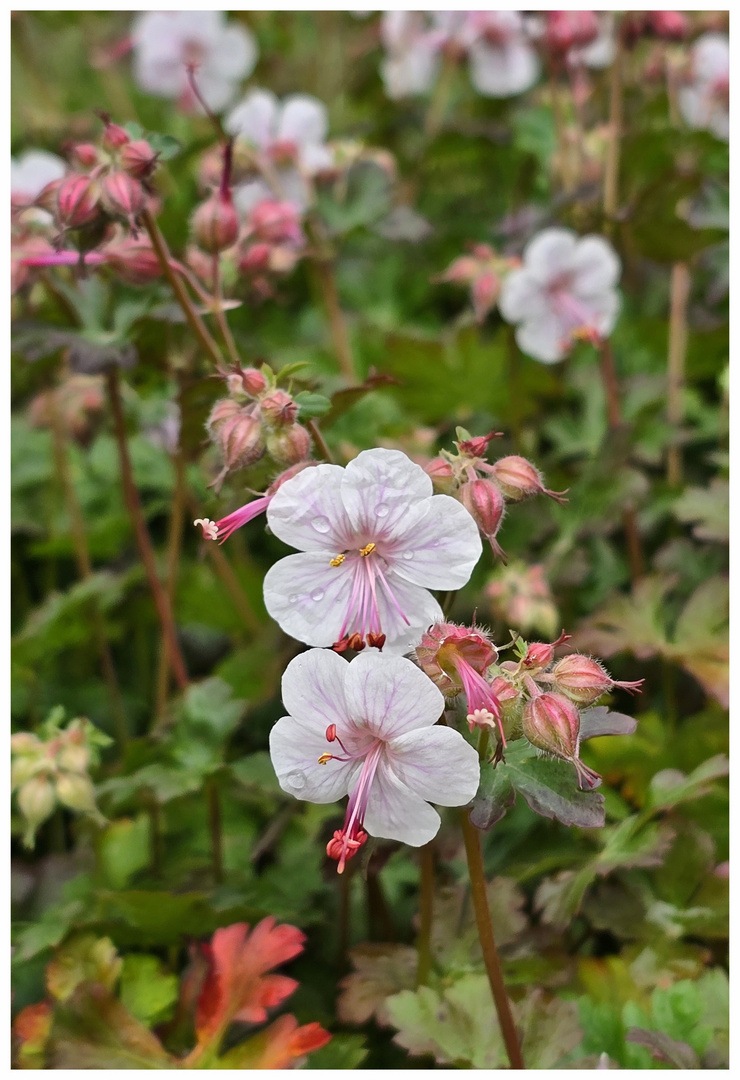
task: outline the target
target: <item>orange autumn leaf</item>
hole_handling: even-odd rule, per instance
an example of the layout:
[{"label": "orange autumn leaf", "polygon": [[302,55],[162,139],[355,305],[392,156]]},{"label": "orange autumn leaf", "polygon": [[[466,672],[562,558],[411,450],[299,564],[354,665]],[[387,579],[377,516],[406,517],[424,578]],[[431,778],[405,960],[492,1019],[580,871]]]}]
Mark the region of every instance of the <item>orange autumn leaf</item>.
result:
[{"label": "orange autumn leaf", "polygon": [[315,1022],[300,1026],[294,1015],[288,1014],[278,1018],[267,1028],[232,1050],[220,1061],[220,1068],[257,1069],[283,1069],[295,1067],[305,1055],[326,1045],[333,1037],[319,1023]]},{"label": "orange autumn leaf", "polygon": [[16,1045],[19,1064],[34,1067],[40,1063],[34,1059],[42,1054],[51,1028],[52,1018],[52,1007],[47,1001],[27,1006],[17,1015],[13,1024],[12,1031]]}]

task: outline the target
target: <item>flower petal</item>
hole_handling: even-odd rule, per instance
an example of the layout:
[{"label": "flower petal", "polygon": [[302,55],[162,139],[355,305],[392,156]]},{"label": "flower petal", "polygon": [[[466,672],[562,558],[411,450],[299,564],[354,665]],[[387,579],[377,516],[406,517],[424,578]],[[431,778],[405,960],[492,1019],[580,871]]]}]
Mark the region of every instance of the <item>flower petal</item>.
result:
[{"label": "flower petal", "polygon": [[400,451],[379,448],[361,452],[345,469],[341,485],[342,499],[355,532],[364,539],[377,541],[391,536],[404,526],[404,520],[422,499],[429,497],[433,494],[432,482],[423,469]]},{"label": "flower petal", "polygon": [[289,714],[306,725],[313,726],[323,740],[327,727],[332,724],[336,724],[340,734],[347,722],[348,708],[345,697],[344,685],[349,666],[346,660],[331,650],[311,649],[291,659],[282,677],[281,689],[283,705]]},{"label": "flower petal", "polygon": [[292,716],[286,716],[277,721],[270,733],[270,756],[281,788],[298,799],[318,803],[331,803],[346,794],[351,784],[353,775],[360,763],[354,759],[346,762],[333,759],[322,765],[318,763],[318,758],[326,752],[331,752],[333,746],[310,724],[304,723]]},{"label": "flower petal", "polygon": [[270,616],[277,621],[283,631],[300,641],[313,646],[326,647],[337,641],[350,600],[352,575],[346,565],[331,567],[326,553],[300,553],[285,557],[271,567],[264,579],[263,590],[265,605]]},{"label": "flower petal", "polygon": [[621,269],[620,260],[611,244],[601,236],[585,236],[578,241],[571,261],[573,292],[580,298],[590,297],[615,287],[619,280]]},{"label": "flower petal", "polygon": [[523,253],[524,265],[535,280],[543,284],[548,284],[552,279],[569,270],[577,241],[576,235],[570,230],[558,228],[548,228],[537,234],[527,245]]},{"label": "flower petal", "polygon": [[293,142],[299,146],[323,143],[328,133],[328,118],[326,106],[320,100],[308,95],[296,94],[285,98],[278,122],[277,139]]},{"label": "flower petal", "polygon": [[219,37],[217,52],[214,59],[220,70],[223,77],[232,80],[238,80],[250,75],[255,66],[258,56],[258,49],[254,38],[245,27],[237,23],[230,23],[224,28]]},{"label": "flower petal", "polygon": [[569,350],[567,333],[561,321],[554,313],[550,312],[540,317],[529,319],[519,325],[516,332],[516,339],[520,349],[526,354],[544,363],[553,363],[563,359]]},{"label": "flower petal", "polygon": [[389,766],[401,782],[425,800],[444,806],[461,806],[470,801],[477,793],[480,776],[480,769],[477,751],[463,737],[458,731],[448,727],[436,726],[430,729],[412,731],[395,738],[387,746],[387,757]]},{"label": "flower petal", "polygon": [[358,728],[367,728],[374,737],[387,740],[417,729],[429,729],[437,722],[444,708],[444,698],[432,681],[411,661],[401,657],[383,656],[374,651],[367,651],[354,658],[346,674],[344,685],[348,714]]},{"label": "flower petal", "polygon": [[272,92],[263,90],[253,90],[229,113],[224,125],[226,132],[242,138],[259,149],[264,149],[274,140],[277,123],[279,106],[277,98]]},{"label": "flower petal", "polygon": [[545,314],[548,309],[548,304],[542,286],[527,269],[519,269],[508,273],[504,279],[498,302],[499,309],[504,319],[513,323]]},{"label": "flower petal", "polygon": [[346,471],[339,466],[330,464],[321,464],[299,473],[280,487],[273,498],[267,513],[267,521],[273,533],[286,543],[302,551],[325,551],[337,555],[349,547],[353,537],[353,530],[341,496],[341,484]]},{"label": "flower petal", "polygon": [[[402,579],[391,569],[385,573],[385,579],[396,603],[390,600],[384,587],[380,585],[376,590],[382,629],[387,638],[383,653],[397,655],[407,652],[418,644],[424,631],[433,623],[443,618],[439,604],[428,590]],[[399,612],[399,607],[406,617],[405,621]]]},{"label": "flower petal", "polygon": [[466,584],[482,552],[482,546],[478,529],[472,517],[461,503],[447,495],[435,495],[428,502],[428,508],[424,516],[411,527],[402,538],[389,544],[384,554],[392,563],[395,574],[414,584],[434,589],[456,590]]},{"label": "flower petal", "polygon": [[538,77],[540,66],[536,52],[525,42],[514,41],[502,47],[491,46],[483,42],[475,42],[471,47],[469,53],[471,82],[478,92],[487,96],[501,98],[521,93],[531,87]]},{"label": "flower petal", "polygon": [[399,780],[386,761],[381,757],[370,789],[367,807],[364,817],[364,826],[368,833],[377,837],[397,840],[416,847],[426,844],[437,834],[441,822],[438,814],[431,806]]}]

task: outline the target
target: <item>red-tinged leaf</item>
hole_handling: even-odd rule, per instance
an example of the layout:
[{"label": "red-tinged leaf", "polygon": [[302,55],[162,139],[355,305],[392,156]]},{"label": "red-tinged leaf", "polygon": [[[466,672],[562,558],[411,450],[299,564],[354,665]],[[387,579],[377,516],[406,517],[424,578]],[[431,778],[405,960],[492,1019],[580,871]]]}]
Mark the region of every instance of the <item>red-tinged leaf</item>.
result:
[{"label": "red-tinged leaf", "polygon": [[261,1069],[283,1069],[296,1066],[309,1053],[319,1049],[329,1042],[333,1036],[316,1022],[301,1026],[293,1015],[289,1014],[278,1018],[266,1029],[228,1052],[218,1063],[218,1068]]},{"label": "red-tinged leaf", "polygon": [[43,1068],[43,1054],[51,1027],[52,1017],[52,1007],[47,1001],[25,1007],[16,1017],[12,1029],[18,1067],[26,1068]]},{"label": "red-tinged leaf", "polygon": [[275,926],[274,919],[268,917],[261,921],[250,934],[248,925],[242,922],[217,930],[206,950],[211,967],[199,996],[196,1017],[196,1030],[199,1043],[207,1042],[223,1033],[229,1023],[236,1019],[256,1023],[267,1020],[267,1010],[279,1004],[297,988],[296,981],[285,976],[268,974],[271,969],[293,958],[302,951],[305,935],[291,925]]}]

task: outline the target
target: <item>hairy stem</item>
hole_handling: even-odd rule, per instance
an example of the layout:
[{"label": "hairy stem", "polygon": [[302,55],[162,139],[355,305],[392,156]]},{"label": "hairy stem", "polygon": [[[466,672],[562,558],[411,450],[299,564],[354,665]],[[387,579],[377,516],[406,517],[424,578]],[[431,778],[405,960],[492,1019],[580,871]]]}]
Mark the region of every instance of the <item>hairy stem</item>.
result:
[{"label": "hairy stem", "polygon": [[[174,610],[175,592],[179,564],[186,503],[185,464],[182,449],[178,447],[173,458],[175,473],[175,486],[169,528],[166,563],[166,591],[171,610]],[[166,703],[169,683],[170,661],[166,638],[162,639],[156,685],[156,702],[154,714],[158,723],[162,720]]]},{"label": "hairy stem", "polygon": [[678,431],[683,418],[683,393],[688,332],[687,327],[687,310],[690,291],[690,274],[687,262],[674,263],[671,274],[670,311],[668,346],[667,408],[666,413],[668,422],[672,429],[672,443],[668,446],[667,463],[667,481],[673,487],[680,485],[682,478],[682,457],[681,448],[677,441]]},{"label": "hairy stem", "polygon": [[432,961],[431,944],[435,875],[434,840],[420,848],[419,934],[417,940],[417,954],[418,960],[416,982],[417,986],[426,985],[430,974]]},{"label": "hairy stem", "polygon": [[507,995],[495,940],[486,890],[486,883],[478,831],[470,822],[467,811],[463,810],[460,815],[466,852],[474,911],[485,965],[502,1034],[512,1069],[525,1069],[524,1063],[509,1000]]},{"label": "hairy stem", "polygon": [[132,466],[128,449],[118,370],[114,367],[106,375],[108,393],[114,424],[125,504],[133,526],[139,551],[145,570],[176,681],[180,689],[186,688],[189,682],[188,676],[177,638],[175,624],[170,603],[158,576],[154,551],[145,521],[138,491],[134,482]]}]

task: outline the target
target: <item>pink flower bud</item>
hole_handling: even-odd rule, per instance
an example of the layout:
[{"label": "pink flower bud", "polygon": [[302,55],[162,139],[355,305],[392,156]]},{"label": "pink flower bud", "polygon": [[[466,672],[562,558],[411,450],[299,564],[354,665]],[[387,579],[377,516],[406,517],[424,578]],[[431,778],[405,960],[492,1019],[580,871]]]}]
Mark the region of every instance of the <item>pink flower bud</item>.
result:
[{"label": "pink flower bud", "polygon": [[85,144],[79,144],[74,146],[72,152],[73,156],[78,164],[84,168],[91,168],[98,164],[99,156],[97,147],[89,143]]},{"label": "pink flower bud", "polygon": [[222,425],[227,421],[232,419],[241,412],[242,406],[236,401],[230,398],[218,400],[213,407],[206,423],[206,427],[210,437],[214,439]]},{"label": "pink flower bud", "polygon": [[103,252],[107,263],[122,280],[133,285],[145,285],[161,277],[162,269],[160,262],[148,239],[125,236],[108,243]]},{"label": "pink flower bud", "polygon": [[498,459],[490,468],[490,472],[500,486],[506,498],[512,501],[517,501],[537,493],[545,494],[561,503],[566,502],[566,492],[555,492],[544,488],[543,478],[541,473],[528,460],[515,455]]},{"label": "pink flower bud", "polygon": [[292,465],[279,474],[267,490],[267,494],[271,496],[286,482],[291,479],[305,468],[316,464],[315,462],[303,460]]},{"label": "pink flower bud", "polygon": [[294,465],[308,459],[311,454],[311,439],[309,433],[302,425],[296,423],[284,429],[270,432],[267,437],[267,450],[277,463],[287,465]]},{"label": "pink flower bud", "polygon": [[523,662],[523,666],[530,669],[535,668],[539,668],[543,669],[549,666],[553,662],[555,650],[558,646],[569,640],[571,635],[567,634],[563,631],[556,641],[551,643],[535,642],[529,644]]},{"label": "pink flower bud", "polygon": [[523,733],[530,743],[538,748],[572,763],[576,769],[580,788],[592,789],[600,784],[601,778],[594,772],[586,767],[578,758],[580,724],[580,715],[574,704],[561,694],[549,692],[532,697],[525,705],[522,716],[522,725]]},{"label": "pink flower bud", "polygon": [[450,463],[440,457],[436,457],[424,465],[424,470],[432,480],[435,491],[448,494],[454,489],[454,473]]},{"label": "pink flower bud", "polygon": [[484,457],[487,452],[488,445],[491,440],[502,437],[503,432],[492,432],[485,436],[479,436],[464,440],[457,443],[458,448],[461,453],[473,458]]},{"label": "pink flower bud", "polygon": [[289,243],[297,245],[302,244],[304,239],[301,227],[301,213],[292,202],[264,199],[253,208],[248,219],[248,226],[256,239],[269,243]]},{"label": "pink flower bud", "polygon": [[115,151],[123,147],[131,141],[130,135],[120,126],[114,123],[108,122],[105,127],[101,141],[104,148],[108,151]]},{"label": "pink flower bud", "polygon": [[674,11],[662,10],[647,12],[647,19],[649,28],[656,37],[671,41],[680,41],[686,38],[689,32],[689,23],[684,11]]},{"label": "pink flower bud", "polygon": [[123,147],[119,159],[121,168],[131,176],[137,179],[146,179],[151,175],[157,164],[158,155],[146,140],[133,140]]},{"label": "pink flower bud", "polygon": [[617,682],[613,680],[603,666],[597,661],[589,657],[578,654],[571,654],[559,660],[550,673],[555,688],[566,695],[580,706],[591,705],[604,694],[616,686],[631,692],[638,692],[644,680],[632,682]]},{"label": "pink flower bud", "polygon": [[503,553],[495,538],[502,522],[505,510],[505,504],[503,496],[498,486],[493,481],[482,479],[465,482],[460,491],[460,500],[476,522],[480,531],[488,540],[495,554],[503,557]]},{"label": "pink flower bud", "polygon": [[[58,193],[62,180],[58,179],[49,182],[41,191],[35,199],[35,205],[58,217]],[[24,201],[23,206],[27,205]]]},{"label": "pink flower bud", "polygon": [[475,318],[478,323],[482,323],[497,301],[501,288],[501,278],[492,270],[486,270],[477,277],[472,286],[471,294]]},{"label": "pink flower bud", "polygon": [[297,419],[299,407],[289,394],[280,389],[276,389],[260,400],[260,407],[264,416],[269,423],[279,426],[293,424]]},{"label": "pink flower bud", "polygon": [[573,48],[587,46],[597,38],[599,33],[599,26],[598,19],[594,11],[549,11],[545,13],[546,22],[545,37],[545,44],[550,53],[558,57],[562,57]]},{"label": "pink flower bud", "polygon": [[436,279],[443,282],[466,284],[472,284],[475,280],[479,272],[479,265],[477,259],[472,256],[460,256],[454,260],[446,270]]},{"label": "pink flower bud", "polygon": [[139,213],[143,210],[146,204],[146,196],[141,184],[127,173],[120,170],[110,171],[103,179],[101,187],[101,200],[106,211],[113,216],[122,218],[131,224]]},{"label": "pink flower bud", "polygon": [[240,409],[237,414],[218,427],[217,437],[224,464],[229,469],[243,468],[254,463],[263,456],[265,447],[260,420],[250,407],[249,409]]},{"label": "pink flower bud", "polygon": [[267,387],[267,380],[264,375],[259,369],[253,368],[249,368],[240,370],[241,380],[244,391],[251,396],[256,396],[263,392]]},{"label": "pink flower bud", "polygon": [[242,255],[239,262],[239,272],[249,275],[257,274],[269,269],[272,248],[269,244],[262,242],[256,244],[250,245]]},{"label": "pink flower bud", "polygon": [[86,175],[78,174],[71,174],[60,181],[57,191],[57,212],[60,223],[67,228],[73,229],[82,227],[91,223],[99,215],[99,203],[100,193],[97,184]]},{"label": "pink flower bud", "polygon": [[239,219],[230,197],[225,198],[221,193],[215,193],[196,209],[192,219],[192,230],[198,244],[209,254],[216,254],[229,248],[236,242],[239,230]]}]

